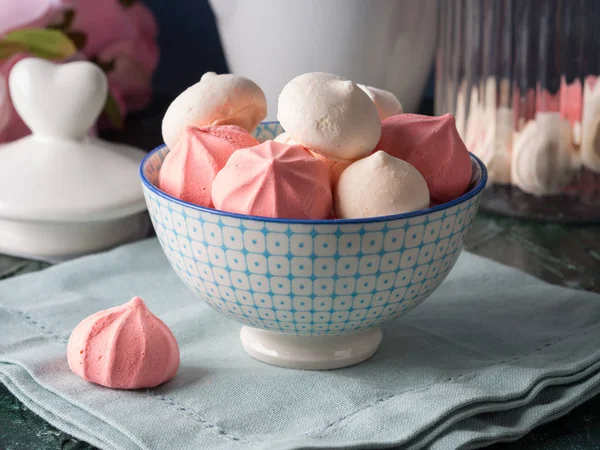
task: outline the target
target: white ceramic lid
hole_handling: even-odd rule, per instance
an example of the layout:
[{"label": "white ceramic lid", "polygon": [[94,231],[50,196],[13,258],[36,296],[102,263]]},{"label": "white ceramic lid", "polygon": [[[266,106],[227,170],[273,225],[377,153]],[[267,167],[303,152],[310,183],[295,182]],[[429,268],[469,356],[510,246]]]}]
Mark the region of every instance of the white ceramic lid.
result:
[{"label": "white ceramic lid", "polygon": [[101,112],[107,93],[107,82],[104,73],[92,63],[81,61],[60,65],[36,58],[27,58],[16,64],[10,74],[9,85],[14,107],[34,134],[17,141],[0,146],[0,219],[57,222],[85,222],[116,219],[140,212],[146,209],[137,169],[145,153],[137,149],[100,140],[88,136],[89,130]]}]

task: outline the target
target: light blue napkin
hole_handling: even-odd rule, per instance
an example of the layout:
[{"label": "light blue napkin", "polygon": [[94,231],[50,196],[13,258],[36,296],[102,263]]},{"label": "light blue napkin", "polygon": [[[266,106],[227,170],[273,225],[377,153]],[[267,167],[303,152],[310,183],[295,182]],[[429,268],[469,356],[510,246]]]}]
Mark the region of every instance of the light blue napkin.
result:
[{"label": "light blue napkin", "polygon": [[[480,446],[501,440],[516,439],[536,425],[559,416],[600,391],[600,295],[554,287],[525,274],[465,252],[445,282],[428,300],[402,319],[385,325],[383,346],[371,360],[351,368],[325,372],[298,371],[272,367],[251,359],[243,352],[238,336],[240,325],[217,314],[191,293],[171,270],[155,238],[102,254],[86,257],[0,283],[0,380],[25,404],[54,425],[103,449],[223,449],[372,448],[389,447],[442,449]],[[88,314],[126,302],[135,294],[144,298],[150,309],[170,326],[181,345],[181,368],[173,381],[150,391],[115,391],[87,383],[70,372],[66,359],[66,343],[73,327]]]}]

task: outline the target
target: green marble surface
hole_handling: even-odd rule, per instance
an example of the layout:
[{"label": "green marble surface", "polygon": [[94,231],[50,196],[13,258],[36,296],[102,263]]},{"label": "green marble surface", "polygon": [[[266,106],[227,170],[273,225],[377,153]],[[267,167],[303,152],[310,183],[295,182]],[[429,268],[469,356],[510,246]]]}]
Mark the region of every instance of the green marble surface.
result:
[{"label": "green marble surface", "polygon": [[[521,221],[479,213],[467,240],[466,247],[469,251],[521,269],[549,282],[574,288],[600,292],[600,226],[569,226]],[[514,443],[497,444],[488,448],[498,450],[519,449],[528,450],[581,449],[600,450],[600,395],[558,419],[534,429],[522,439]],[[56,429],[23,406],[4,386],[0,385],[0,450],[60,449],[94,449],[90,445]],[[47,264],[0,255],[0,279],[43,269]]]}]

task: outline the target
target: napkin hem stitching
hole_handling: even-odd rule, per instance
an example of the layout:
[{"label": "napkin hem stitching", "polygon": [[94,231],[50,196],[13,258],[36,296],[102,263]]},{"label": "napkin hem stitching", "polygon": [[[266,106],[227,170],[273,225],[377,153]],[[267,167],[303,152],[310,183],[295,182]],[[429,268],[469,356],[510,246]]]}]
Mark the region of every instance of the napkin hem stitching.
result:
[{"label": "napkin hem stitching", "polygon": [[[513,362],[536,353],[570,338],[576,335],[584,334],[587,330],[577,330],[565,336],[550,341],[527,352],[516,355],[510,358],[506,358],[499,361],[495,364],[479,367],[453,377],[446,378],[446,379],[434,382],[416,389],[411,389],[376,399],[376,400],[346,415],[341,417],[321,428],[317,430],[304,433],[307,436],[317,436],[323,433],[347,419],[353,416],[363,412],[382,403],[402,396],[409,393],[421,392],[425,392],[437,385],[445,385],[463,378],[481,369],[491,367],[495,365],[501,366],[509,362]],[[597,328],[599,324],[595,324],[592,328]]]},{"label": "napkin hem stitching", "polygon": [[[25,388],[21,380],[19,380],[5,372],[0,372],[0,377],[5,385],[13,395],[27,407],[42,417],[47,421],[52,424],[52,420],[56,421],[60,421],[77,430],[83,430],[81,424],[75,422],[61,417],[40,403],[35,395],[30,395],[29,389]],[[117,426],[86,410],[64,398],[66,402],[87,414],[111,428],[117,431],[127,439],[128,439],[141,449],[150,450],[140,442],[137,438],[129,436],[125,433]],[[103,443],[108,443],[104,438],[91,431],[82,431],[79,438],[76,433],[68,429],[62,428],[62,430],[91,444],[101,447]],[[9,362],[7,364],[19,367],[32,379],[33,384],[45,391],[55,394],[52,390],[39,383],[28,371],[25,367]],[[10,389],[10,385],[14,386],[14,391]],[[93,439],[96,443],[90,442]],[[83,433],[87,433],[86,437]],[[92,439],[88,439],[91,435]],[[47,419],[45,415],[49,416]],[[59,426],[53,425],[59,428]]]},{"label": "napkin hem stitching", "polygon": [[[230,441],[239,442],[254,446],[258,445],[242,438],[229,434],[220,427],[207,421],[200,416],[198,412],[176,403],[172,399],[153,392],[147,389],[149,396],[154,397],[166,404],[166,406],[174,410],[182,412],[191,417],[205,429],[218,436]],[[24,318],[26,322],[41,330],[46,335],[63,344],[67,344],[68,340],[48,329],[42,324],[33,318],[29,313],[16,309],[10,309],[8,311],[14,311]]]},{"label": "napkin hem stitching", "polygon": [[[304,436],[316,436],[323,433],[347,419],[378,405],[406,394],[414,392],[425,392],[437,385],[444,385],[460,379],[486,367],[492,367],[494,364],[476,368],[464,373],[414,389],[406,390],[401,392],[378,398],[364,406],[341,417],[321,428],[316,430],[303,433]],[[205,429],[227,440],[232,440],[235,442],[242,442],[256,446],[256,444],[249,442],[228,434],[224,434],[224,430],[217,426],[211,424],[198,416],[198,413],[174,402],[167,397],[163,397],[159,394],[149,393],[158,399],[166,402],[167,406],[174,410],[182,412],[198,420]],[[503,365],[507,363],[516,361],[524,357],[529,356],[568,339],[576,335],[583,335],[591,328],[597,328],[599,324],[597,323],[585,330],[580,329],[561,337],[542,344],[529,351],[514,356],[510,358],[503,358],[494,365]],[[68,341],[57,334],[53,332],[37,321],[28,313],[16,309],[12,309],[45,334],[66,345]]]},{"label": "napkin hem stitching", "polygon": [[147,389],[147,393],[150,397],[154,397],[161,401],[166,403],[167,407],[182,412],[191,417],[201,424],[206,429],[227,440],[230,440],[256,446],[256,444],[239,437],[234,436],[225,432],[222,428],[217,425],[212,424],[200,416],[199,412],[177,403],[170,398]]},{"label": "napkin hem stitching", "polygon": [[[557,388],[567,388],[574,385],[578,386],[593,381],[592,389],[596,386],[600,386],[599,370],[600,366],[600,360],[594,358],[594,362],[580,370],[578,369],[571,373],[557,373],[538,379],[524,389],[506,397],[498,395],[482,399],[477,402],[460,403],[455,407],[448,410],[435,422],[429,427],[410,438],[408,442],[412,441],[423,442],[426,438],[429,443],[433,442],[448,429],[465,420],[471,419],[482,414],[491,414],[504,413],[534,405],[537,400],[546,390]],[[425,435],[423,439],[418,438]]]},{"label": "napkin hem stitching", "polygon": [[515,429],[505,431],[503,435],[496,436],[492,439],[474,439],[464,445],[464,449],[471,449],[480,448],[482,443],[488,446],[500,442],[513,442],[523,437],[537,427],[555,420],[569,413],[589,400],[599,393],[600,390],[597,386],[596,388],[585,392],[571,399],[567,399],[563,408],[558,409],[548,416],[542,416],[526,427],[520,430]]},{"label": "napkin hem stitching", "polygon": [[34,326],[39,329],[45,334],[64,344],[68,344],[68,340],[55,333],[47,328],[32,317],[29,313],[16,309],[8,309],[17,313],[23,317],[25,321],[30,323]]}]

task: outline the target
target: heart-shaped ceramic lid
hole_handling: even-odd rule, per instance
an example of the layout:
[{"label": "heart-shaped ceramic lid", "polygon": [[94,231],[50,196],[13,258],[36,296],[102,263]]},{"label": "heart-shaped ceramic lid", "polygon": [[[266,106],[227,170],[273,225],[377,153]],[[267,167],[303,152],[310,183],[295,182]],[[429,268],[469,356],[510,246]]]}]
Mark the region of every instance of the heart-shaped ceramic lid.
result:
[{"label": "heart-shaped ceramic lid", "polygon": [[17,141],[0,146],[0,219],[43,221],[92,221],[113,219],[144,211],[145,204],[138,176],[138,166],[145,153],[129,146],[118,145],[89,137],[89,130],[101,112],[107,93],[107,81],[103,72],[91,62],[79,61],[60,65],[38,58],[27,58],[17,63],[9,75],[9,86],[12,99],[17,111],[34,134]]},{"label": "heart-shaped ceramic lid", "polygon": [[11,97],[15,108],[23,120],[35,135],[53,138],[62,138],[81,139],[87,134],[99,115],[105,102],[108,90],[106,77],[99,67],[86,61],[79,61],[61,65],[37,58],[27,58],[15,65],[11,72],[9,82]]}]

